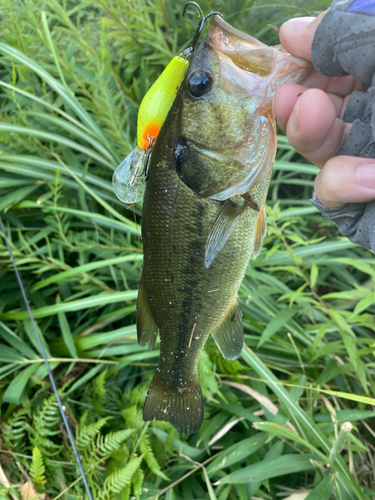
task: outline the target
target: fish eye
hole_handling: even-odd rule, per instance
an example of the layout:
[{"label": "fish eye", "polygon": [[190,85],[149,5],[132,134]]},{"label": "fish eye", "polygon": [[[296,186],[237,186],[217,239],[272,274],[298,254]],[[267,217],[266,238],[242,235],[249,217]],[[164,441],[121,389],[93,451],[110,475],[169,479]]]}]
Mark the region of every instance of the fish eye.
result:
[{"label": "fish eye", "polygon": [[210,74],[202,70],[197,70],[190,75],[188,79],[188,85],[187,85],[189,93],[194,97],[200,97],[210,91],[212,87],[212,78]]},{"label": "fish eye", "polygon": [[174,151],[173,151],[175,163],[176,163],[176,167],[181,164],[186,156],[187,152],[187,147],[186,142],[184,139],[180,139],[179,143],[175,145]]}]

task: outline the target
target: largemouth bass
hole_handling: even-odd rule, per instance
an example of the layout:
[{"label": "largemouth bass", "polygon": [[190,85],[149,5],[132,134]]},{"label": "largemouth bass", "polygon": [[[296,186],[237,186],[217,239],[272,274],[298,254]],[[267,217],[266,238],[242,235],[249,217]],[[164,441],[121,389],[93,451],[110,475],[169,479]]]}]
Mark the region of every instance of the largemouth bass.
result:
[{"label": "largemouth bass", "polygon": [[208,36],[194,53],[184,80],[159,134],[152,153],[143,205],[142,236],[144,248],[144,264],[137,304],[137,327],[139,343],[153,349],[159,330],[160,334],[160,361],[146,398],[143,417],[146,421],[155,419],[168,421],[183,433],[198,431],[203,419],[203,403],[197,367],[200,354],[209,335],[213,336],[222,355],[229,360],[239,358],[243,344],[243,325],[237,294],[251,254],[256,257],[260,251],[266,228],[265,204],[276,147],[275,124],[272,107],[272,98],[277,88],[286,82],[296,82],[305,74],[309,63],[293,57],[279,49],[267,46],[255,39],[233,28],[216,15],[212,19]]}]

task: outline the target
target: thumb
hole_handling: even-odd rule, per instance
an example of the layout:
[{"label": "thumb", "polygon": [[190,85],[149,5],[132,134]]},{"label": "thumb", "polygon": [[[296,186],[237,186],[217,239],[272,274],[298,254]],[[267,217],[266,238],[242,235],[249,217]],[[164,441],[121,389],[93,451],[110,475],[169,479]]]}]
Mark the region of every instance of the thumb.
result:
[{"label": "thumb", "polygon": [[301,57],[311,61],[311,49],[314,36],[317,28],[326,12],[324,12],[316,18],[312,17],[304,17],[291,19],[286,22],[280,27],[279,34],[280,42],[285,50],[294,56]]},{"label": "thumb", "polygon": [[333,208],[339,207],[347,203],[363,203],[371,201],[375,199],[375,159],[366,159],[358,157],[346,156],[337,156],[329,159],[315,179],[315,191],[318,198],[325,206]]}]

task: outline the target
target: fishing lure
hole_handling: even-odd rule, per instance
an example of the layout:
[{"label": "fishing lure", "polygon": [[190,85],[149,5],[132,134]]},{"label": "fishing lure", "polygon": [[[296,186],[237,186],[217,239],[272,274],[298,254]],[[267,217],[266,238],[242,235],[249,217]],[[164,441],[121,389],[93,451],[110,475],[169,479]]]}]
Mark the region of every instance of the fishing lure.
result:
[{"label": "fishing lure", "polygon": [[168,65],[160,76],[146,94],[142,102],[139,110],[137,128],[137,146],[123,161],[116,170],[113,177],[113,186],[115,194],[122,202],[132,204],[142,199],[144,193],[145,185],[141,178],[146,182],[148,173],[148,165],[152,150],[154,144],[179,87],[184,77],[188,64],[188,59],[181,56],[176,56]]},{"label": "fishing lure", "polygon": [[115,171],[113,177],[113,188],[116,195],[123,203],[132,204],[142,199],[144,194],[145,186],[148,176],[148,167],[152,151],[159,133],[186,73],[191,55],[202,31],[205,21],[213,15],[222,15],[216,11],[204,16],[200,7],[196,2],[190,1],[184,6],[183,17],[189,5],[196,7],[201,18],[192,41],[188,48],[179,55],[174,57],[143,98],[139,109],[137,125],[137,146],[123,161]]}]

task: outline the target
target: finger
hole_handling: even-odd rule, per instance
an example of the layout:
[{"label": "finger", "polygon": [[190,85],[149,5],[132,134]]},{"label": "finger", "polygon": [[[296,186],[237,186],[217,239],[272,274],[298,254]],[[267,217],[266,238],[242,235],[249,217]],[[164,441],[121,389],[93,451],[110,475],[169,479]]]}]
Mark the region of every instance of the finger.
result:
[{"label": "finger", "polygon": [[347,124],[337,117],[340,105],[336,102],[336,107],[333,101],[338,98],[335,95],[330,97],[322,91],[317,89],[308,89],[301,95],[293,109],[288,121],[286,130],[289,141],[294,148],[318,167],[322,167],[331,157],[335,156],[347,137],[352,124]]},{"label": "finger", "polygon": [[339,207],[347,203],[365,203],[375,199],[375,161],[357,157],[345,156],[337,156],[329,160],[324,166],[315,179],[315,191],[318,198],[325,206],[333,208]]},{"label": "finger", "polygon": [[[278,89],[274,98],[274,111],[278,124],[282,130],[286,130],[287,123],[300,96],[308,90],[304,86],[296,84],[287,84]],[[341,118],[345,109],[347,100],[349,98],[343,98],[333,94],[327,94],[335,109],[336,113],[336,117]]]},{"label": "finger", "polygon": [[326,12],[322,12],[318,17],[308,17],[296,18],[289,20],[280,27],[279,34],[280,41],[285,50],[294,56],[305,58],[311,61],[311,52],[312,42],[317,28]]},{"label": "finger", "polygon": [[[302,57],[311,61],[311,49],[314,36],[317,28],[326,12],[324,12],[316,18],[310,17],[296,18],[288,21],[282,25],[279,31],[280,42],[286,50],[294,56]],[[362,84],[357,80],[351,76],[344,77],[335,79],[326,77],[318,74],[313,68],[301,83],[303,85],[310,88],[319,88],[327,92],[336,94],[341,96],[345,96],[349,94],[354,90],[362,90]]]},{"label": "finger", "polygon": [[355,90],[362,90],[363,87],[361,82],[350,75],[342,77],[336,78],[329,78],[319,74],[314,68],[308,74],[300,83],[305,87],[310,88],[318,88],[328,93],[335,94],[339,96],[344,97],[350,94]]}]

